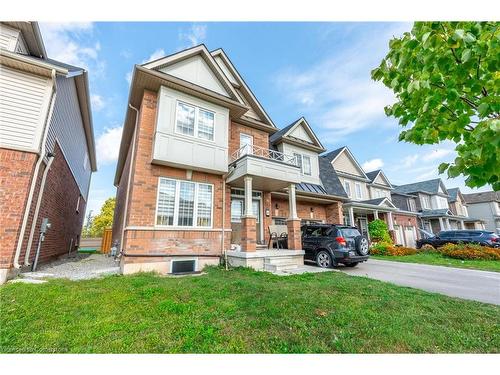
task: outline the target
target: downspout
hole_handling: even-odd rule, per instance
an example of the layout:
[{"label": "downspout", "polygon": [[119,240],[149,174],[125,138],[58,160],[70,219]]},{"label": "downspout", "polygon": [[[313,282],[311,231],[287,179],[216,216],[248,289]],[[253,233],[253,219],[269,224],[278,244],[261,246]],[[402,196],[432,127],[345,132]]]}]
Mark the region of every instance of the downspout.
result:
[{"label": "downspout", "polygon": [[14,257],[14,267],[18,269],[21,268],[19,261],[23,242],[32,201],[41,164],[45,156],[46,141],[48,134],[49,122],[53,112],[57,90],[56,77],[56,70],[52,68],[51,75],[53,83],[50,106],[44,123],[43,134],[41,142],[41,148],[32,179],[23,217],[21,228]]},{"label": "downspout", "polygon": [[224,259],[225,269],[228,270],[227,248],[226,250],[224,245],[225,233],[225,223],[226,205],[225,200],[226,202],[226,180],[229,175],[234,171],[234,167],[232,166],[231,166],[229,171],[222,176],[222,182],[223,186],[222,193],[223,191],[222,202],[222,225],[221,246],[221,251],[224,255]]},{"label": "downspout", "polygon": [[24,260],[24,266],[30,266],[29,260],[31,249],[33,239],[37,221],[42,198],[44,192],[46,180],[48,173],[55,156],[53,153],[49,152],[47,156],[49,160],[48,161],[45,169],[43,175],[38,196],[35,210],[32,222],[30,234],[28,244],[25,255]]},{"label": "downspout", "polygon": [[124,251],[123,246],[124,236],[126,224],[128,209],[128,205],[130,189],[132,174],[134,160],[135,148],[137,129],[139,114],[139,110],[133,106],[129,102],[128,106],[136,112],[134,131],[132,141],[132,147],[130,161],[126,195],[125,202],[123,221],[121,236],[120,241],[120,254]]}]

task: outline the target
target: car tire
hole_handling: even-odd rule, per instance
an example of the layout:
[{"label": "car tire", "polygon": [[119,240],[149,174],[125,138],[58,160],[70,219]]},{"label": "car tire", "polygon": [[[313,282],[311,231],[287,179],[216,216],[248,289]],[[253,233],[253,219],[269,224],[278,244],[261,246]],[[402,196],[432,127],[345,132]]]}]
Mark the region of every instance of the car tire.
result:
[{"label": "car tire", "polygon": [[353,262],[355,263],[349,263],[345,264],[346,267],[350,267],[351,268],[355,267],[360,263],[356,262]]},{"label": "car tire", "polygon": [[369,251],[369,242],[366,236],[361,235],[361,236],[356,237],[355,241],[355,245],[356,251],[359,255],[363,256],[368,255]]},{"label": "car tire", "polygon": [[333,266],[334,262],[331,255],[328,251],[324,250],[317,252],[316,259],[316,263],[319,267],[324,268],[330,268]]}]

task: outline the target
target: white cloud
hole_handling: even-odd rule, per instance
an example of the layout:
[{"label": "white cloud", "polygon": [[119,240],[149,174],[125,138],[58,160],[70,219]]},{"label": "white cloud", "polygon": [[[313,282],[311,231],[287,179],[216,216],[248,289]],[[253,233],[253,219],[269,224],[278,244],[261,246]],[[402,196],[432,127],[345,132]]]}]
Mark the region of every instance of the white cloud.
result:
[{"label": "white cloud", "polygon": [[413,166],[416,162],[418,160],[419,156],[418,154],[413,154],[415,155],[409,155],[403,158],[400,166],[403,168],[409,168]]},{"label": "white cloud", "polygon": [[199,24],[193,24],[188,30],[187,32],[181,31],[179,33],[179,41],[184,45],[179,49],[182,49],[195,46],[201,43],[205,40],[207,32],[207,26]]},{"label": "white cloud", "polygon": [[287,99],[293,103],[297,103],[301,108],[300,112],[305,112],[319,129],[318,133],[326,143],[338,143],[339,139],[353,133],[369,128],[394,125],[385,120],[384,106],[395,102],[393,93],[382,85],[371,80],[370,71],[379,64],[386,51],[389,38],[394,35],[398,35],[412,27],[407,24],[398,24],[384,29],[379,28],[369,34],[365,32],[347,48],[342,48],[340,53],[333,53],[330,57],[319,62],[306,70],[299,70],[295,67],[290,67],[277,74],[276,82],[277,86]]},{"label": "white cloud", "polygon": [[91,94],[91,101],[92,109],[96,111],[99,111],[104,108],[105,104],[105,102],[102,96],[95,94]]},{"label": "white cloud", "polygon": [[[143,60],[140,64],[145,64],[145,63],[153,61],[165,56],[166,54],[164,50],[165,49],[159,48],[154,51],[149,57]],[[131,72],[127,72],[125,78],[129,85],[130,85],[132,77],[132,72],[130,71]]]},{"label": "white cloud", "polygon": [[375,158],[367,161],[362,164],[362,168],[367,172],[375,170],[382,168],[382,167],[384,164],[383,160],[379,158]]},{"label": "white cloud", "polygon": [[65,22],[61,23],[41,23],[40,26],[48,56],[56,60],[83,68],[94,74],[102,73],[104,68],[104,62],[99,59],[99,53],[101,46],[99,41],[90,40],[93,29],[93,23],[87,22]]},{"label": "white cloud", "polygon": [[422,160],[427,161],[433,161],[439,159],[440,159],[453,153],[455,151],[448,149],[438,148],[440,149],[436,149],[422,157]]},{"label": "white cloud", "polygon": [[98,158],[98,162],[101,164],[111,164],[117,160],[119,151],[122,132],[122,126],[116,126],[111,128],[106,128],[104,133],[100,135],[97,141]]}]

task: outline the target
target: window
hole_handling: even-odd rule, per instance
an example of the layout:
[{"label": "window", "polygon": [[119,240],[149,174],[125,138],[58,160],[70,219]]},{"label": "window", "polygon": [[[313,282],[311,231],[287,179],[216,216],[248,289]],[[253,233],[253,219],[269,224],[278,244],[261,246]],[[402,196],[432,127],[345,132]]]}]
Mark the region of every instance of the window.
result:
[{"label": "window", "polygon": [[79,195],[77,201],[76,207],[76,211],[77,215],[79,213],[80,205],[81,195]]},{"label": "window", "polygon": [[156,224],[163,226],[212,227],[212,211],[213,189],[212,185],[207,184],[176,180],[165,178],[160,178],[158,192],[157,213]]},{"label": "window", "polygon": [[350,182],[348,181],[344,181],[344,185],[346,193],[347,193],[348,197],[351,197],[351,193]]},{"label": "window", "polygon": [[214,130],[215,114],[213,112],[181,102],[177,102],[176,123],[176,132],[190,136],[195,136],[201,139],[213,140],[214,136]]},{"label": "window", "polygon": [[297,165],[301,170],[302,172],[302,155],[298,153],[293,153],[293,155],[296,159],[297,163]]},{"label": "window", "polygon": [[231,222],[237,223],[241,222],[241,218],[243,215],[243,209],[244,201],[240,199],[235,199],[231,200]]},{"label": "window", "polygon": [[253,154],[253,148],[252,150],[253,142],[253,137],[250,135],[242,133],[240,133],[240,149],[244,147],[246,148],[242,151],[243,155],[248,154]]},{"label": "window", "polygon": [[415,200],[413,199],[408,199],[408,203],[409,209],[410,211],[415,212],[416,210]]},{"label": "window", "polygon": [[363,197],[362,193],[361,184],[357,183],[355,183],[356,197],[356,198],[361,199]]},{"label": "window", "polygon": [[423,195],[422,197],[421,195],[421,200],[422,208],[427,209],[431,208],[430,207],[430,200],[429,196],[425,195]]},{"label": "window", "polygon": [[302,158],[302,173],[305,175],[311,175],[311,160],[309,156],[303,155]]}]

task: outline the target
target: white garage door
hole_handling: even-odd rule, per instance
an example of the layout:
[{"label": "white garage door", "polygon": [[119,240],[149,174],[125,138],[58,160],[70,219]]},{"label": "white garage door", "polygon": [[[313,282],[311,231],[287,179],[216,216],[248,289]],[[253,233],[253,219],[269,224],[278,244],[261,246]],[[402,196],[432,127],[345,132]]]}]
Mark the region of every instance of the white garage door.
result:
[{"label": "white garage door", "polygon": [[416,240],[415,231],[414,227],[410,226],[406,226],[405,229],[406,246],[415,248],[416,246]]}]

